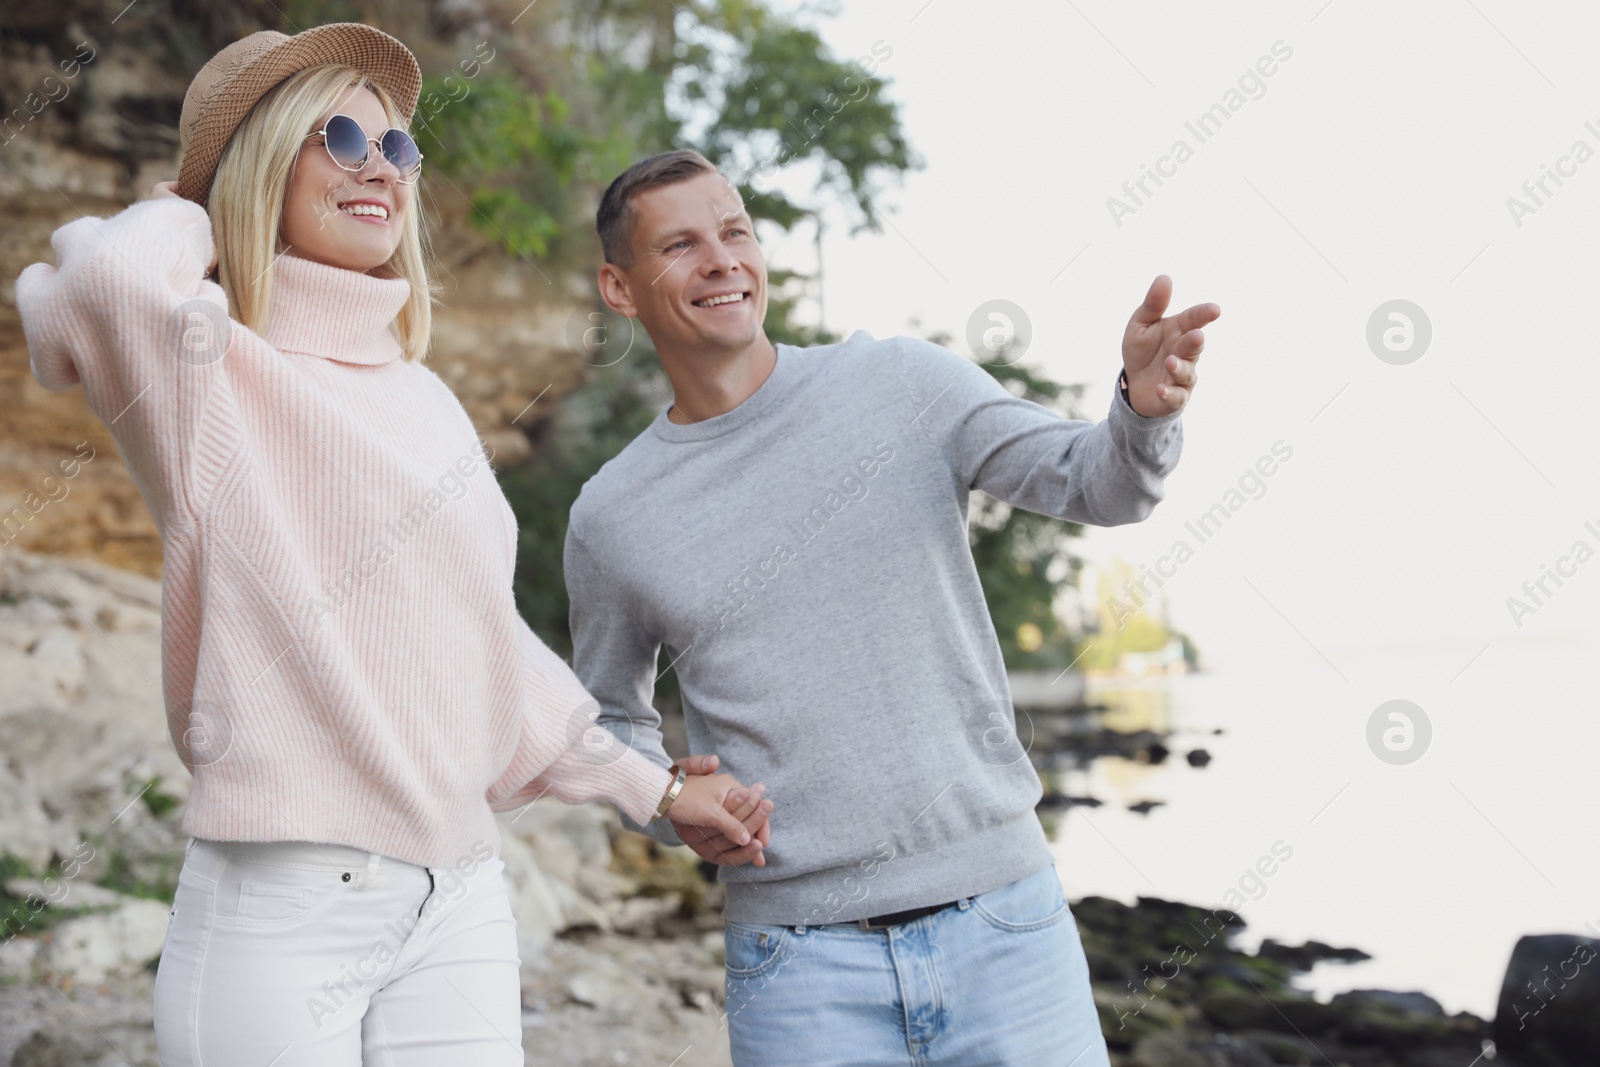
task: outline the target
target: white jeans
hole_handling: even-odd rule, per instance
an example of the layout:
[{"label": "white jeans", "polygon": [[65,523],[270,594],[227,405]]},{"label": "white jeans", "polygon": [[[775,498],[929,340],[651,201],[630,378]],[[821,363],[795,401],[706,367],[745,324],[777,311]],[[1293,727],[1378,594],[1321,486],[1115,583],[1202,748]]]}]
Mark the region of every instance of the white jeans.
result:
[{"label": "white jeans", "polygon": [[452,866],[430,868],[345,846],[305,842],[218,842],[190,838],[155,986],[155,1026],[162,1067],[417,1067],[441,1064],[522,1065],[519,969],[515,924],[502,876],[503,862],[484,841]]}]

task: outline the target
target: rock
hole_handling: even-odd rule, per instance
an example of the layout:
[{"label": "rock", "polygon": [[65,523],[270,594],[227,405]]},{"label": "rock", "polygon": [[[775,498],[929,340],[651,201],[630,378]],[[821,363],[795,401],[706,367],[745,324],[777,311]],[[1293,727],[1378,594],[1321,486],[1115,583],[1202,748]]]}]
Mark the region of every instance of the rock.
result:
[{"label": "rock", "polygon": [[30,981],[34,973],[34,966],[37,955],[38,940],[27,937],[14,937],[7,941],[0,942],[0,982],[13,981]]},{"label": "rock", "polygon": [[1167,736],[1148,729],[1125,733],[1103,727],[1092,730],[1075,730],[1069,733],[1049,733],[1053,719],[1040,719],[1040,741],[1029,750],[1037,767],[1044,770],[1085,766],[1095,758],[1112,756],[1155,765],[1163,763],[1171,752],[1165,742]]},{"label": "rock", "polygon": [[1090,796],[1072,796],[1051,792],[1045,792],[1041,798],[1038,807],[1051,810],[1058,809],[1065,809],[1079,806],[1093,808],[1101,807],[1104,803],[1097,798]]},{"label": "rock", "polygon": [[645,984],[615,961],[604,957],[596,957],[584,969],[570,976],[566,982],[567,992],[573,1001],[613,1015],[625,1015],[634,1007],[650,997],[650,993]]},{"label": "rock", "polygon": [[10,1061],[11,1067],[80,1067],[80,1065],[101,1063],[107,1050],[104,1040],[87,1028],[75,1028],[66,1032],[39,1030],[30,1035],[14,1052]]},{"label": "rock", "polygon": [[1186,757],[1187,761],[1191,766],[1199,768],[1207,765],[1211,762],[1213,758],[1207,750],[1203,748],[1197,748],[1188,752]]},{"label": "rock", "polygon": [[611,916],[611,925],[617,932],[652,938],[671,929],[672,920],[683,911],[683,900],[675,894],[657,897],[641,896],[631,897],[621,902]]},{"label": "rock", "polygon": [[34,670],[45,684],[53,686],[68,702],[84,689],[86,662],[76,634],[66,626],[57,624],[44,631],[28,650]]},{"label": "rock", "polygon": [[38,708],[1,719],[9,760],[0,767],[0,813],[13,812],[18,818],[0,820],[0,850],[22,858],[36,871],[44,871],[55,857],[76,859],[85,869],[73,871],[84,884],[115,876],[119,887],[174,887],[186,840],[176,812],[157,818],[149,801],[167,793],[169,781],[186,796],[189,775],[170,751],[152,752],[144,731],[119,722],[95,722],[75,714]]},{"label": "rock", "polygon": [[101,981],[112,973],[141,967],[160,954],[164,942],[170,916],[170,905],[152,900],[130,898],[112,911],[81,916],[58,923],[39,939],[38,964],[51,975],[72,976],[80,983]]},{"label": "rock", "polygon": [[[65,616],[60,606],[37,597],[29,597],[12,603],[0,604],[0,641],[25,650],[44,631],[63,622]],[[8,582],[8,591],[14,599],[17,594],[10,591]]]},{"label": "rock", "polygon": [[1600,940],[1573,934],[1525,935],[1515,944],[1500,991],[1493,1033],[1497,1049],[1520,1067],[1592,1067],[1600,1040]]},{"label": "rock", "polygon": [[620,897],[630,884],[607,869],[612,855],[606,822],[617,817],[600,805],[566,805],[552,799],[537,801],[518,811],[499,816],[503,857],[507,862],[508,888],[514,862],[535,869],[540,887],[533,891],[538,900],[524,903],[540,914],[529,919],[541,930],[523,943],[528,948],[548,946],[549,937],[577,929],[607,930],[611,928],[606,906]]},{"label": "rock", "polygon": [[615,814],[599,804],[568,805],[552,798],[543,798],[501,819],[502,836],[509,833],[519,836],[533,848],[541,866],[550,876],[576,885],[583,872],[606,869],[611,864],[612,852],[608,827],[615,823]]},{"label": "rock", "polygon": [[80,878],[66,879],[56,876],[49,878],[13,878],[5,880],[3,887],[6,893],[19,899],[33,896],[55,907],[70,909],[119,905],[127,899],[125,895],[87,882]]},{"label": "rock", "polygon": [[1159,989],[1153,994],[1125,985],[1119,989],[1102,986],[1094,987],[1094,999],[1102,1031],[1111,1049],[1124,1050],[1134,1047],[1150,1035],[1164,1031],[1184,1028],[1186,1020],[1180,999]]},{"label": "rock", "polygon": [[[42,870],[49,865],[56,850],[55,825],[45,811],[37,785],[25,773],[17,760],[7,754],[0,754],[0,854],[7,854],[21,860],[34,870]],[[0,719],[0,729],[4,729],[4,722]],[[0,660],[0,670],[5,666]]]},{"label": "rock", "polygon": [[[1332,999],[1332,1004],[1378,1004],[1394,1010],[1429,1016],[1444,1017],[1442,1006],[1430,996],[1419,991],[1405,992],[1369,989],[1358,989],[1335,994]],[[1314,941],[1307,944],[1319,944]]]},{"label": "rock", "polygon": [[1201,1035],[1170,1031],[1153,1035],[1140,1041],[1130,1061],[1130,1067],[1272,1067],[1276,1061],[1254,1041],[1223,1034]]},{"label": "rock", "polygon": [[502,834],[500,855],[505,865],[504,878],[517,928],[519,951],[523,956],[541,955],[559,931],[567,926],[567,918],[560,899],[541,869],[532,848],[517,834]]},{"label": "rock", "polygon": [[1202,990],[1198,999],[1200,1008],[1206,1020],[1218,1029],[1232,1032],[1247,1029],[1316,1036],[1329,1032],[1335,1027],[1339,1014],[1331,1005],[1320,1004],[1308,994],[1295,990],[1281,988],[1268,994],[1257,981],[1255,990],[1247,985],[1212,985]]},{"label": "rock", "polygon": [[1317,963],[1326,961],[1330,962],[1351,963],[1371,959],[1370,955],[1356,948],[1338,948],[1313,940],[1298,946],[1285,945],[1268,938],[1263,941],[1258,950],[1259,957],[1282,964],[1290,970],[1303,973],[1311,971]]},{"label": "rock", "polygon": [[1337,1031],[1341,1038],[1354,1044],[1376,1044],[1396,1051],[1442,1042],[1450,1036],[1452,1028],[1441,1007],[1433,998],[1419,992],[1397,992],[1381,990],[1357,990],[1335,995],[1329,1004],[1338,1014]]}]

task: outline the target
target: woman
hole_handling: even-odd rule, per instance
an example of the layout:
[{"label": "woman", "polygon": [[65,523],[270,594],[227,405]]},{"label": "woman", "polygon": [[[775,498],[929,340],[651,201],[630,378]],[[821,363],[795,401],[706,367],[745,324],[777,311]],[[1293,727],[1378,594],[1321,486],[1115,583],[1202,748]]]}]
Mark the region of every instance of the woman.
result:
[{"label": "woman", "polygon": [[171,738],[195,778],[183,825],[190,838],[156,984],[156,1030],[163,1063],[409,1064],[522,1062],[517,948],[493,816],[548,793],[570,802],[607,798],[640,823],[659,816],[745,843],[764,834],[771,805],[727,775],[661,769],[592,724],[597,707],[568,668],[522,622],[511,595],[517,528],[465,411],[426,366],[431,302],[416,189],[422,158],[404,130],[421,87],[417,62],[401,43],[363,24],[333,24],[293,36],[262,31],[225,48],[197,74],[183,104],[181,176],[110,219],[76,219],[52,235],[58,265],[32,264],[15,286],[36,378],[49,389],[81,385],[115,437],[164,538],[163,685]]}]

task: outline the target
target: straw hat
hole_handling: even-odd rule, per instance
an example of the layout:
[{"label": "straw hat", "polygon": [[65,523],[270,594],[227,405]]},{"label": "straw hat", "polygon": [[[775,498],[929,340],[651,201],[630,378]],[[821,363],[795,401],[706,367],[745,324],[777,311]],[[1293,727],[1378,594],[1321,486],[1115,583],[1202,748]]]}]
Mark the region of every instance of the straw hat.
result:
[{"label": "straw hat", "polygon": [[421,72],[416,58],[400,40],[362,23],[337,23],[315,27],[292,36],[269,30],[254,33],[222,49],[196,74],[186,93],[180,119],[181,162],[177,188],[179,195],[205,206],[220,157],[238,125],[261,98],[290,75],[320,64],[344,64],[366,75],[393,98],[403,123],[411,120],[421,89]]}]

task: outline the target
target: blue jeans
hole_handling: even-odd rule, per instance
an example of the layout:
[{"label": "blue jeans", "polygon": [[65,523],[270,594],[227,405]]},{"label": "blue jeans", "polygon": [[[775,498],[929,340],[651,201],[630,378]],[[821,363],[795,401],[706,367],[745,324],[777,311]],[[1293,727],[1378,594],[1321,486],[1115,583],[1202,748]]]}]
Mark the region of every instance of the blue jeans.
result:
[{"label": "blue jeans", "polygon": [[1075,923],[1054,868],[1046,868],[1000,888],[959,901],[957,906],[888,930],[864,931],[856,925],[790,926],[726,922],[728,1024],[733,1062],[740,1067],[954,1067],[1108,1067],[1109,1059],[1092,996],[1087,965]]}]

